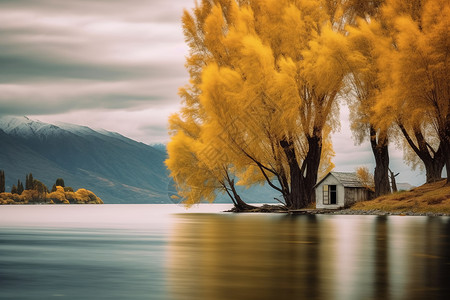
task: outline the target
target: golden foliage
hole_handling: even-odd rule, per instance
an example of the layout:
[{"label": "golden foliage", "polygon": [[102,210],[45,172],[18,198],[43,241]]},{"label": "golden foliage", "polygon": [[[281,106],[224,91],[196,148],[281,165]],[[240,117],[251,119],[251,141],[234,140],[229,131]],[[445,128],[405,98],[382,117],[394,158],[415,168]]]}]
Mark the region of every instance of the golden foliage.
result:
[{"label": "golden foliage", "polygon": [[[178,131],[172,138],[167,148],[169,158],[166,160],[166,164],[171,171],[171,175],[174,179],[178,193],[184,201],[187,206],[197,203],[203,200],[211,202],[214,201],[216,196],[215,191],[220,188],[223,178],[222,172],[226,172],[226,169],[222,169],[219,150],[214,147],[207,147],[198,140],[188,136],[182,131]],[[209,155],[218,159],[203,159]]]},{"label": "golden foliage", "polygon": [[[230,174],[240,177],[239,183],[247,185],[256,184],[281,176],[288,180],[290,175],[288,159],[279,142],[286,140],[295,147],[296,161],[301,166],[309,151],[311,137],[318,137],[322,159],[321,171],[328,170],[332,167],[331,158],[334,154],[329,137],[330,130],[334,129],[338,120],[336,98],[342,86],[345,72],[341,67],[339,57],[345,37],[334,30],[331,22],[338,9],[331,3],[317,0],[289,1],[278,1],[270,0],[241,2],[220,0],[215,2],[202,1],[191,13],[185,12],[183,19],[183,28],[190,51],[186,65],[191,77],[190,84],[179,90],[184,103],[180,113],[169,120],[172,139],[168,146],[169,150],[168,166],[181,194],[189,197],[188,202],[199,202],[202,198],[210,200],[214,199],[214,190]],[[203,149],[203,153],[215,153],[209,156],[200,155],[199,149]],[[204,170],[199,175],[193,168]],[[206,178],[212,174],[216,180]],[[206,189],[204,194],[196,189]]]},{"label": "golden foliage", "polygon": [[45,195],[38,197],[36,190],[24,190],[21,195],[16,194],[4,193],[0,193],[0,204],[27,204],[35,202],[51,204],[103,204],[103,201],[99,198],[92,192],[88,190],[84,189],[80,189],[75,192],[65,192],[63,187],[57,186],[55,192],[45,194]]},{"label": "golden foliage", "polygon": [[450,187],[445,185],[445,181],[442,181],[424,185],[405,192],[400,192],[385,196],[369,201],[357,202],[351,209],[368,211],[371,210],[378,210],[386,212],[390,212],[405,213],[409,212],[420,213],[443,213],[450,214]]},{"label": "golden foliage", "polygon": [[[392,39],[391,48],[386,47],[385,61],[389,61],[380,72],[384,80],[381,91],[376,99],[376,103],[372,107],[373,115],[372,120],[382,129],[396,124],[404,129],[404,135],[408,134],[419,150],[415,150],[416,154],[420,151],[427,159],[436,159],[435,154],[439,147],[443,147],[448,165],[450,152],[450,89],[449,55],[450,43],[449,35],[450,29],[450,2],[446,0],[428,1],[407,1],[391,0],[383,7],[384,25]],[[410,151],[410,145],[406,145],[405,159],[413,165],[417,165],[417,159]],[[423,136],[422,146],[415,137]]]},{"label": "golden foliage", "polygon": [[[352,130],[359,141],[371,136],[382,147],[386,146],[393,134],[401,134],[395,125],[402,123],[409,130],[421,128],[430,149],[436,149],[439,141],[448,140],[449,86],[448,57],[450,8],[447,0],[427,1],[416,0],[408,2],[399,0],[373,1],[286,0],[212,1],[202,0],[191,12],[185,11],[182,19],[185,38],[190,50],[186,65],[190,75],[189,84],[181,88],[179,93],[183,101],[181,111],[170,118],[169,125],[171,137],[167,164],[182,196],[191,204],[203,200],[214,201],[216,191],[229,192],[229,184],[235,180],[244,185],[259,184],[277,179],[283,188],[292,187],[293,168],[300,167],[302,176],[316,176],[332,170],[333,150],[329,134],[338,127],[339,95],[346,95],[351,112]],[[313,156],[321,158],[319,167],[310,161]],[[318,171],[309,173],[312,168]]]},{"label": "golden foliage", "polygon": [[366,166],[361,166],[356,169],[356,174],[357,176],[364,186],[365,187],[373,191],[375,190],[374,176],[371,174]]}]

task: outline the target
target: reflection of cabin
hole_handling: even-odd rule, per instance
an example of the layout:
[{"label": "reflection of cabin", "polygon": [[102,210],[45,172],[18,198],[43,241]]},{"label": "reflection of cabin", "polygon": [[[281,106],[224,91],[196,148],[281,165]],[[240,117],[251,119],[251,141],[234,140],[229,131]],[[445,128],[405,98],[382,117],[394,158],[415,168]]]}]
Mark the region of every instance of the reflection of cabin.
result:
[{"label": "reflection of cabin", "polygon": [[364,186],[355,173],[334,172],[330,172],[321,180],[315,185],[316,205],[316,209],[335,209],[347,207],[356,202],[368,200],[370,196],[370,191],[366,188]]}]

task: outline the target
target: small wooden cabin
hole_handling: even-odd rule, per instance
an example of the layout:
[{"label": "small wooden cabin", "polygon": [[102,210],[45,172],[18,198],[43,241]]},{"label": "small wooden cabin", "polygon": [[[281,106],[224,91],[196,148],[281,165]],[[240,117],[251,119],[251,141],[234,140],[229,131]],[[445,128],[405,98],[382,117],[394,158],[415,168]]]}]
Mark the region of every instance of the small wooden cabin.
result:
[{"label": "small wooden cabin", "polygon": [[369,200],[371,191],[367,189],[357,177],[356,173],[338,172],[330,172],[321,180],[315,185],[316,205],[316,209],[337,209],[347,207],[356,202],[361,201]]}]

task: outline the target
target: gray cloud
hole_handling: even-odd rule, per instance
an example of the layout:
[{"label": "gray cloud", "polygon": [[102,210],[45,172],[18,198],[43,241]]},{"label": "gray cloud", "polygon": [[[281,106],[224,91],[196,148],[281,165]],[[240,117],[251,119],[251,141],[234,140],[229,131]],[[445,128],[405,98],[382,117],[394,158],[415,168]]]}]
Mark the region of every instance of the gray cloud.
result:
[{"label": "gray cloud", "polygon": [[0,67],[0,114],[10,114],[33,115],[62,113],[78,109],[129,109],[155,106],[160,107],[162,103],[178,103],[177,89],[187,81],[187,74],[183,67],[186,51],[181,30],[180,19],[183,8],[192,6],[194,1],[146,1],[142,0],[120,1],[91,0],[87,1],[28,0],[0,1]]}]

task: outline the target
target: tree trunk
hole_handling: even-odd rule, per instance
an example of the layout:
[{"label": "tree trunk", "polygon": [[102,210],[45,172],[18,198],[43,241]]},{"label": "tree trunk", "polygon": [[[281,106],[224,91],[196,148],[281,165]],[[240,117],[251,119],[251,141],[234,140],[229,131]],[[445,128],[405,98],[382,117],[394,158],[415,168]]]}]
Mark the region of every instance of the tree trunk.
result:
[{"label": "tree trunk", "polygon": [[444,149],[445,163],[447,176],[447,180],[446,185],[449,186],[450,186],[450,137],[448,137],[449,141],[445,141],[443,149]]},{"label": "tree trunk", "polygon": [[436,152],[431,147],[426,141],[420,129],[421,128],[414,128],[414,134],[417,144],[414,142],[406,129],[400,122],[399,126],[404,136],[411,148],[422,161],[425,167],[426,173],[426,182],[429,183],[435,182],[440,180],[443,168],[445,164],[445,152],[443,149],[443,143],[441,142]]},{"label": "tree trunk", "polygon": [[234,181],[234,179],[230,179],[227,174],[227,179],[228,183],[230,186],[232,194],[231,195],[227,188],[226,190],[228,195],[231,199],[235,208],[236,211],[243,211],[255,208],[255,206],[252,206],[243,201],[237,192],[235,188]]},{"label": "tree trunk", "polygon": [[428,183],[432,183],[438,181],[442,179],[442,172],[443,168],[445,165],[445,159],[444,155],[441,155],[440,159],[436,159],[435,155],[435,159],[429,160],[423,160],[426,172],[426,182]]},{"label": "tree trunk", "polygon": [[300,167],[298,164],[294,148],[292,143],[285,140],[281,140],[280,145],[283,149],[288,161],[290,178],[290,191],[287,196],[286,203],[289,209],[296,209],[301,208],[304,196],[304,184],[302,176]]},{"label": "tree trunk", "polygon": [[[290,191],[288,199],[290,204],[287,206],[291,209],[296,209],[305,208],[315,201],[315,194],[314,187],[317,181],[318,172],[320,161],[322,147],[320,134],[315,134],[314,136],[308,138],[308,153],[303,163],[305,167],[301,169],[298,163],[293,145],[292,143],[284,140],[280,141],[280,144],[284,151],[287,158],[290,170]],[[305,169],[305,174],[301,171]]]},{"label": "tree trunk", "polygon": [[236,208],[240,210],[246,210],[255,208],[255,206],[250,205],[243,201],[239,195],[236,191],[233,183],[232,190],[233,194],[236,202],[235,205]]},{"label": "tree trunk", "polygon": [[309,145],[308,153],[306,159],[306,169],[305,186],[305,190],[307,197],[307,203],[304,205],[307,206],[315,201],[315,192],[314,187],[317,182],[319,168],[322,148],[322,144],[321,137],[320,133],[316,133],[313,137],[308,138],[308,147]]},{"label": "tree trunk", "polygon": [[377,133],[375,129],[371,125],[370,131],[370,135],[371,146],[375,159],[376,165],[374,174],[375,188],[375,198],[390,193],[389,174],[388,175],[389,165],[389,161],[388,142],[387,137],[385,133],[382,134],[381,133],[377,140]]},{"label": "tree trunk", "polygon": [[445,121],[445,125],[443,130],[443,134],[441,134],[441,144],[442,142],[444,147],[443,147],[445,159],[447,177],[447,181],[446,185],[450,187],[450,111],[449,113],[450,107],[450,102],[448,105],[447,115]]}]

